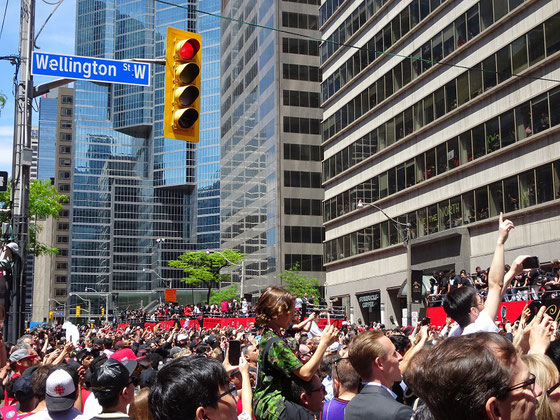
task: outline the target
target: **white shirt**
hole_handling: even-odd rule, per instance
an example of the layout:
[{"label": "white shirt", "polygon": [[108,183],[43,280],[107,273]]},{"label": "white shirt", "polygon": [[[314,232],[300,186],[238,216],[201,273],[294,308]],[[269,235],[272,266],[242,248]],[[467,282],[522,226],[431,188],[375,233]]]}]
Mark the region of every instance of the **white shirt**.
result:
[{"label": "white shirt", "polygon": [[455,336],[472,334],[478,332],[490,332],[497,333],[500,331],[488,314],[485,308],[480,313],[476,320],[472,323],[466,326],[464,330],[458,325],[450,331],[449,336]]},{"label": "white shirt", "polygon": [[102,407],[93,393],[91,393],[86,400],[84,404],[84,408],[83,412],[85,416],[87,416],[88,419],[97,415],[101,413],[102,411]]},{"label": "white shirt", "polygon": [[313,320],[312,322],[311,320],[311,326],[309,332],[307,333],[309,338],[318,337],[316,336],[321,336],[323,331],[320,328],[317,323]]},{"label": "white shirt", "polygon": [[88,420],[91,418],[85,415],[73,407],[71,409],[63,412],[53,412],[49,413],[49,411],[45,409],[26,418],[30,420]]},{"label": "white shirt", "polygon": [[367,386],[378,386],[385,389],[386,391],[390,393],[391,396],[395,399],[397,399],[397,396],[392,390],[385,386],[380,383],[376,382],[362,382],[362,385]]}]

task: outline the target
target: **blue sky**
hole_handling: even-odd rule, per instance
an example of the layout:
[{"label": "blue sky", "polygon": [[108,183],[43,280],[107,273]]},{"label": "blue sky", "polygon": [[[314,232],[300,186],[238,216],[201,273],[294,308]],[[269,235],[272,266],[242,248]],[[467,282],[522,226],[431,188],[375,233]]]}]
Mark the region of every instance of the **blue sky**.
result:
[{"label": "blue sky", "polygon": [[[64,0],[50,19],[41,33],[36,43],[40,51],[58,53],[74,54],[75,32],[75,14],[76,4],[75,0]],[[7,102],[0,115],[0,171],[7,171],[11,174],[13,138],[14,108],[14,97],[12,91],[12,82],[15,68],[7,61],[0,61],[0,92],[7,96]],[[17,55],[19,42],[20,0],[0,0],[0,24],[8,1],[8,5],[4,27],[0,40],[0,56]],[[37,33],[55,6],[46,4],[41,0],[36,0],[35,32]],[[52,80],[52,78],[34,77],[34,84],[37,85]],[[38,125],[38,114],[33,112],[33,125]],[[49,3],[55,3],[55,0],[49,0]]]}]

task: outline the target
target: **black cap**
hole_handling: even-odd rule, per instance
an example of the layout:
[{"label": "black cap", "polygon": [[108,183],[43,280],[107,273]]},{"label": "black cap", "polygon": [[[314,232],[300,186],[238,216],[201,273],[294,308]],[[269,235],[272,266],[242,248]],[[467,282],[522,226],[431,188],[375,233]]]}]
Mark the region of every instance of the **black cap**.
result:
[{"label": "black cap", "polygon": [[25,375],[27,376],[22,376],[16,379],[12,389],[15,394],[18,401],[23,402],[31,400],[35,396],[32,387],[32,375]]},{"label": "black cap", "polygon": [[96,398],[101,399],[111,398],[116,395],[129,384],[130,376],[129,370],[122,363],[115,359],[108,359],[106,362],[96,368],[92,374],[91,380],[92,390]]},{"label": "black cap", "polygon": [[153,369],[146,369],[141,372],[140,376],[139,385],[142,388],[147,387],[151,387],[154,383],[157,375],[157,371]]}]

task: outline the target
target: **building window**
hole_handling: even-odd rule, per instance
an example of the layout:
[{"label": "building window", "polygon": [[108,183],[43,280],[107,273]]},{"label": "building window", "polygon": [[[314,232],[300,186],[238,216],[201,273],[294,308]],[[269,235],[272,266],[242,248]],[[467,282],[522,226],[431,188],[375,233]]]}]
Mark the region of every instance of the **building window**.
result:
[{"label": "building window", "polygon": [[61,284],[66,284],[67,282],[67,276],[61,275],[56,275],[56,283]]},{"label": "building window", "polygon": [[321,161],[321,150],[320,146],[309,145],[305,144],[302,145],[298,144],[284,143],[284,159],[291,160],[314,161]]},{"label": "building window", "polygon": [[317,30],[318,28],[318,15],[310,15],[298,13],[282,12],[282,24],[284,27],[304,29]]},{"label": "building window", "polygon": [[57,243],[68,243],[68,236],[57,236]]},{"label": "building window", "polygon": [[71,96],[66,95],[62,95],[61,98],[61,103],[64,104],[72,104],[73,102],[73,97]]},{"label": "building window", "polygon": [[66,222],[59,222],[58,225],[58,230],[68,230],[69,228],[69,224]]},{"label": "building window", "polygon": [[72,108],[68,108],[62,107],[61,110],[61,116],[72,116],[73,114],[73,110]]},{"label": "building window", "polygon": [[70,190],[70,185],[68,184],[59,184],[58,188],[59,192],[64,193],[69,192]]},{"label": "building window", "polygon": [[59,288],[55,289],[55,296],[58,297],[62,297],[66,296],[66,289],[57,289]]},{"label": "building window", "polygon": [[[496,216],[502,211],[508,212],[560,198],[560,161],[541,166],[448,199],[436,204],[430,205],[396,218],[401,223],[410,223],[412,237],[420,237],[476,221],[480,221]],[[382,248],[399,243],[398,228],[386,220],[380,223],[326,242],[324,246],[325,254],[325,260],[329,262],[348,257],[370,250],[373,243],[373,249]]]},{"label": "building window", "polygon": [[61,120],[60,123],[60,128],[63,129],[71,129],[72,127],[72,121],[68,120]]},{"label": "building window", "polygon": [[314,66],[301,65],[295,64],[289,64],[285,63],[283,66],[283,79],[294,80],[320,82],[321,77],[321,73],[319,68]]},{"label": "building window", "polygon": [[290,90],[283,90],[283,104],[286,106],[307,107],[310,108],[319,108],[319,93],[315,92],[298,91]]},{"label": "building window", "polygon": [[287,187],[315,188],[321,188],[321,174],[318,172],[287,171],[284,171],[284,186]]},{"label": "building window", "polygon": [[70,133],[60,133],[60,140],[63,141],[72,141],[72,134]]},{"label": "building window", "polygon": [[285,116],[283,120],[284,132],[289,133],[314,134],[320,134],[320,120],[318,119],[309,118],[289,117]]},{"label": "building window", "polygon": [[70,154],[71,152],[71,146],[61,145],[63,146],[59,146],[59,152],[62,154]]},{"label": "building window", "polygon": [[59,270],[67,270],[68,266],[67,262],[57,262],[56,265],[56,269]]}]

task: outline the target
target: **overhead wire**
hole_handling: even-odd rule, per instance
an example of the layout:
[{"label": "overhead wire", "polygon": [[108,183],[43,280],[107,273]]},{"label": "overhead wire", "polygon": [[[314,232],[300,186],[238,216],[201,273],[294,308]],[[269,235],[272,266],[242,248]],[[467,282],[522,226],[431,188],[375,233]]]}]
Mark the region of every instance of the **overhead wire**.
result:
[{"label": "overhead wire", "polygon": [[365,46],[360,47],[355,45],[321,38],[271,26],[259,24],[225,16],[215,13],[205,11],[191,7],[179,5],[163,0],[155,0],[156,2],[207,15],[227,20],[260,28],[297,36],[321,42],[333,44],[342,47],[350,48],[358,50],[372,52],[376,54],[398,57],[428,63],[432,65],[437,64],[449,67],[454,67],[469,70],[479,71],[482,73],[489,73],[526,79],[547,81],[556,83],[560,83],[560,79],[555,79],[525,75],[521,75],[509,72],[504,72],[488,70],[482,68],[470,67],[458,64],[431,60],[425,58],[409,56],[405,55],[369,49]]},{"label": "overhead wire", "polygon": [[50,19],[64,0],[60,0],[56,3],[52,3],[45,1],[47,0],[42,0],[45,4],[52,5],[56,6],[55,7],[51,12],[35,36],[34,40],[34,44],[35,48],[39,48],[36,44],[38,38],[40,34]]},{"label": "overhead wire", "polygon": [[5,18],[6,18],[9,1],[10,0],[6,0],[6,4],[2,21],[2,23],[0,31],[0,40],[3,32],[5,22]]}]

